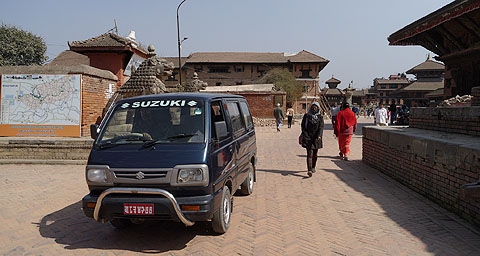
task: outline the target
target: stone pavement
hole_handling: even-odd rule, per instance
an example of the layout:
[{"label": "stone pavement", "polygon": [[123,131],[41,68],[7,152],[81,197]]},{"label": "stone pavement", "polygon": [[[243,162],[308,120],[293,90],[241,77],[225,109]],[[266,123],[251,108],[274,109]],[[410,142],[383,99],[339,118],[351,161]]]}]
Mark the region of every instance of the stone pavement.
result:
[{"label": "stone pavement", "polygon": [[169,255],[480,255],[480,231],[395,181],[367,166],[361,162],[361,135],[353,137],[351,161],[340,161],[337,157],[337,147],[330,125],[325,128],[325,148],[321,150],[316,172],[311,179],[306,174],[306,152],[297,143],[300,128],[298,124],[291,129],[283,128],[279,134],[271,127],[257,128],[259,160],[257,183],[253,195],[246,197],[236,196],[230,230],[224,235],[219,236],[212,233],[208,223],[198,223],[189,229],[178,223],[152,223],[140,225],[126,231],[116,230],[108,224],[99,224],[83,216],[80,200],[87,192],[84,176],[84,166],[10,165],[0,165],[0,255],[131,255],[141,253],[159,253]]}]

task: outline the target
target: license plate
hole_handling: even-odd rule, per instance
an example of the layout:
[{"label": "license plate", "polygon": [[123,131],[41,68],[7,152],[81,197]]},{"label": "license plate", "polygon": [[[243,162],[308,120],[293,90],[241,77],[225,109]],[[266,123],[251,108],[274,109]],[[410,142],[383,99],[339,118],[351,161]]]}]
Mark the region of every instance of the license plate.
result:
[{"label": "license plate", "polygon": [[124,204],[124,215],[153,215],[154,213],[154,205],[152,204]]}]

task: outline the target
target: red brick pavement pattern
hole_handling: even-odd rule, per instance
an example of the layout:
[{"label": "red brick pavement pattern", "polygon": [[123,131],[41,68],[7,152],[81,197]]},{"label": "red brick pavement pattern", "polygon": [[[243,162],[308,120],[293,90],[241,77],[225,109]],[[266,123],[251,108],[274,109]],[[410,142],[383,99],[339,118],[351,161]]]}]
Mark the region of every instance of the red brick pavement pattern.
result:
[{"label": "red brick pavement pattern", "polygon": [[189,229],[178,223],[155,223],[143,224],[126,231],[119,231],[107,224],[96,223],[82,214],[80,200],[88,192],[84,180],[84,166],[0,165],[0,255],[128,255],[143,253],[159,253],[167,255],[480,255],[480,236],[478,230],[396,182],[362,163],[361,158],[361,136],[356,135],[352,141],[351,162],[337,160],[337,145],[329,125],[325,132],[325,148],[320,150],[317,171],[311,179],[306,176],[305,152],[297,143],[300,126],[294,125],[292,129],[282,128],[280,133],[269,127],[257,129],[259,156],[258,177],[254,193],[248,197],[236,196],[230,231],[221,236],[213,234],[208,223],[198,223]]}]

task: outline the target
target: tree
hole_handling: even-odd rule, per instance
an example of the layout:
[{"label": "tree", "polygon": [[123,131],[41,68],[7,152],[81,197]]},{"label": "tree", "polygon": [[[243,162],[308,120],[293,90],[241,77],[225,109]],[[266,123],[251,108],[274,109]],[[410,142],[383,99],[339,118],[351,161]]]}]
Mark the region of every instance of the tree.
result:
[{"label": "tree", "polygon": [[20,29],[14,26],[9,26],[2,24],[0,26],[0,66],[19,65],[41,65],[49,58],[44,55],[47,48],[45,43],[42,38],[31,33]]},{"label": "tree", "polygon": [[303,88],[299,82],[297,81],[292,73],[286,69],[279,68],[275,68],[266,72],[257,82],[260,83],[271,83],[275,85],[276,90],[282,90],[287,93],[286,98],[286,102],[293,103],[297,99],[303,94]]}]

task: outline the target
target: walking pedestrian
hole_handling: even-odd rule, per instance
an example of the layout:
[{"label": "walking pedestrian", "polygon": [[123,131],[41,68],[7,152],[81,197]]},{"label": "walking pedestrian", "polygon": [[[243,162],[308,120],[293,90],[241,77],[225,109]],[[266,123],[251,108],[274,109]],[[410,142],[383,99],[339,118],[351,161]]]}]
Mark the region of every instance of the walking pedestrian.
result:
[{"label": "walking pedestrian", "polygon": [[386,109],[384,108],[382,103],[380,103],[375,111],[375,122],[377,126],[388,126],[387,119],[388,121],[388,114]]},{"label": "walking pedestrian", "polygon": [[349,148],[353,134],[356,130],[357,126],[357,119],[354,113],[349,109],[349,104],[345,102],[342,105],[342,110],[338,113],[336,122],[334,128],[334,133],[338,138],[339,150],[340,150],[339,154],[341,159],[348,161],[348,156],[350,152]]},{"label": "walking pedestrian", "polygon": [[332,125],[336,124],[335,123],[336,117],[339,111],[340,111],[340,107],[337,106],[337,103],[334,103],[333,107],[330,109],[330,113],[332,118]]},{"label": "walking pedestrian", "polygon": [[308,176],[310,177],[316,172],[315,168],[316,166],[318,149],[323,148],[323,140],[322,140],[324,125],[324,121],[322,113],[320,113],[320,106],[318,102],[313,102],[310,107],[308,112],[303,116],[301,125],[302,131],[302,147],[307,149],[307,164]]},{"label": "walking pedestrian", "polygon": [[280,106],[280,103],[277,103],[277,107],[274,110],[274,115],[276,122],[277,131],[279,132],[282,125],[282,121],[284,118],[285,117],[282,109]]},{"label": "walking pedestrian", "polygon": [[389,106],[390,116],[390,124],[393,125],[396,118],[396,112],[397,108],[395,104],[393,103]]},{"label": "walking pedestrian", "polygon": [[291,128],[293,118],[294,114],[294,111],[292,107],[290,106],[287,110],[286,115],[287,113],[288,124],[288,128]]}]

